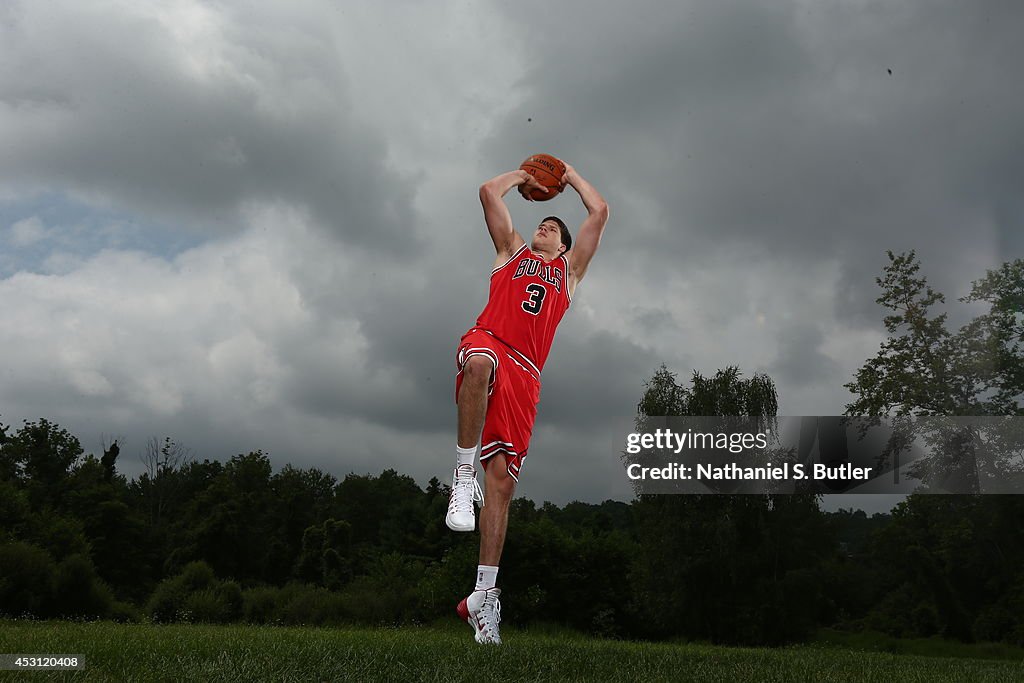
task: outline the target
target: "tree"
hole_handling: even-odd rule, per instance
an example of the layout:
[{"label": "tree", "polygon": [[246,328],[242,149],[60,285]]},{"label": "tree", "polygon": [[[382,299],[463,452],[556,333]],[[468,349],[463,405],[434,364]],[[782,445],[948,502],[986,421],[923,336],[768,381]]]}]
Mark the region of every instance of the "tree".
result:
[{"label": "tree", "polygon": [[5,425],[0,421],[0,482],[7,481],[13,481],[17,479],[19,472],[19,465],[15,459],[15,455],[7,446],[11,437],[8,434],[9,425]]},{"label": "tree", "polygon": [[194,550],[196,557],[208,563],[218,576],[246,580],[265,581],[269,558],[275,549],[271,547],[272,531],[276,525],[273,493],[270,482],[272,468],[268,457],[260,450],[244,455],[237,455],[231,458],[220,474],[188,504],[187,511],[182,518],[187,547]]},{"label": "tree", "polygon": [[108,446],[104,444],[104,452],[101,461],[104,471],[104,477],[106,481],[111,481],[115,475],[116,471],[116,461],[120,453],[120,448],[117,438]]},{"label": "tree", "polygon": [[645,391],[638,407],[638,414],[640,418],[650,416],[660,416],[683,415],[689,414],[686,390],[677,383],[675,374],[669,371],[663,363],[652,377],[645,384]]},{"label": "tree", "polygon": [[935,416],[1024,415],[1024,314],[1024,261],[1017,260],[987,273],[986,277],[972,283],[971,293],[959,300],[965,303],[988,302],[990,311],[975,318],[954,334],[946,328],[947,313],[934,314],[932,310],[936,304],[945,303],[945,297],[931,288],[924,276],[919,276],[920,264],[914,252],[896,255],[889,251],[883,277],[875,278],[883,293],[875,301],[890,311],[883,320],[890,338],[883,342],[876,356],[868,361],[856,372],[854,381],[845,385],[857,398],[847,405],[846,414],[856,416],[910,415]]},{"label": "tree", "polygon": [[178,505],[183,484],[182,471],[195,460],[192,451],[180,443],[166,436],[162,444],[155,437],[151,437],[141,458],[146,471],[139,478],[137,484],[138,494],[146,501],[151,526],[159,529],[165,524],[168,510]]},{"label": "tree", "polygon": [[[813,570],[834,553],[835,543],[812,494],[785,496],[759,495],[643,495],[634,504],[639,547],[633,570],[637,601],[636,623],[643,624],[650,635],[680,635],[719,642],[778,643],[799,639],[812,630],[823,599],[821,583]],[[763,427],[775,419],[778,403],[774,382],[764,374],[745,379],[737,367],[729,367],[708,378],[694,371],[689,388],[679,385],[664,364],[646,384],[646,391],[639,405],[637,428],[642,431],[649,416],[736,416],[751,420],[753,427]]]},{"label": "tree", "polygon": [[308,527],[303,534],[301,551],[298,555],[294,571],[297,578],[323,586],[333,590],[341,587],[351,579],[352,571],[352,528],[349,523],[328,518],[323,524]]},{"label": "tree", "polygon": [[144,515],[131,507],[127,484],[121,475],[108,480],[109,468],[90,454],[74,467],[68,479],[68,487],[63,500],[63,509],[82,524],[84,533],[89,543],[91,564],[102,579],[114,587],[120,597],[141,597],[153,587],[149,583],[150,575],[149,556],[154,538],[147,532]]},{"label": "tree", "polygon": [[960,300],[965,303],[984,302],[989,303],[989,311],[977,317],[962,328],[958,340],[964,355],[972,365],[980,383],[985,387],[984,415],[1024,415],[1022,404],[1024,397],[1024,259],[1002,264],[999,269],[988,271],[985,278],[972,283],[971,293]]},{"label": "tree", "polygon": [[58,507],[66,486],[66,481],[70,470],[83,454],[83,450],[77,438],[56,424],[42,418],[37,421],[24,421],[24,425],[12,436],[6,435],[6,428],[0,425],[0,468],[3,476],[14,479],[25,486],[34,509],[38,509],[44,506]]},{"label": "tree", "polygon": [[426,494],[410,476],[402,475],[392,469],[386,469],[378,477],[349,474],[336,487],[331,517],[348,522],[352,527],[352,541],[360,563],[356,567],[356,572],[369,569],[373,556],[396,552],[416,557],[429,558],[432,548],[424,533],[427,525],[426,514],[429,500]]},{"label": "tree", "polygon": [[303,552],[305,531],[325,519],[334,496],[334,490],[337,480],[332,476],[317,469],[302,470],[287,465],[271,478],[275,526],[272,539],[268,539],[268,543],[274,550],[269,559],[267,580],[275,584],[284,583],[291,573],[297,557]]},{"label": "tree", "polygon": [[[988,309],[954,332],[946,328],[947,315],[932,310],[946,299],[928,285],[914,252],[896,255],[889,251],[882,278],[875,278],[883,293],[875,300],[888,311],[883,321],[889,336],[846,386],[856,397],[846,408],[847,415],[892,416],[900,443],[891,449],[895,453],[920,436],[929,452],[908,471],[931,489],[947,489],[950,477],[958,479],[959,489],[975,493],[996,482],[1018,481],[1024,472],[1021,454],[1024,437],[1013,420],[982,416],[1024,416],[1024,261],[1007,262],[975,282],[962,304],[988,304]],[[1011,632],[1022,623],[1006,605],[1014,604],[1010,595],[1022,575],[1019,569],[1024,537],[1019,525],[1020,505],[1015,496],[924,496],[914,494],[896,508],[893,523],[875,537],[871,553],[880,586],[867,624],[901,635],[929,635],[938,632],[965,640],[972,639],[972,622],[981,633]]]},{"label": "tree", "polygon": [[695,370],[692,375],[690,388],[682,387],[676,380],[676,376],[663,364],[645,384],[645,391],[638,407],[638,419],[657,416],[744,416],[770,418],[776,415],[778,407],[776,387],[770,377],[759,372],[749,379],[743,379],[739,367],[733,366],[718,370],[714,376],[707,378]]},{"label": "tree", "polygon": [[890,338],[884,342],[875,358],[869,360],[856,374],[855,382],[844,385],[859,398],[847,406],[847,415],[879,416],[893,413],[900,415],[934,415],[957,414],[957,410],[965,410],[975,392],[969,377],[965,376],[945,325],[947,314],[931,315],[934,304],[946,302],[944,296],[928,286],[926,278],[917,276],[920,266],[914,253],[895,255],[890,251],[888,255],[890,262],[884,269],[884,276],[875,280],[884,292],[875,301],[892,312],[883,319]]},{"label": "tree", "polygon": [[[898,255],[888,252],[889,263],[884,268],[884,277],[875,278],[883,293],[875,300],[890,312],[883,320],[890,337],[882,343],[878,353],[857,371],[854,381],[845,385],[857,398],[847,405],[846,415],[892,416],[896,433],[885,456],[895,457],[919,435],[929,447],[929,456],[918,461],[908,472],[928,486],[963,492],[978,492],[985,486],[1005,486],[1008,481],[1019,490],[1024,472],[1024,432],[1013,421],[981,420],[981,416],[1024,416],[1024,261],[1011,261],[972,284],[971,293],[959,300],[964,303],[989,303],[989,309],[953,333],[946,328],[946,313],[934,314],[931,307],[945,302],[944,296],[931,288],[919,273],[921,267],[913,251]],[[930,418],[924,421],[908,421],[909,416]]]}]

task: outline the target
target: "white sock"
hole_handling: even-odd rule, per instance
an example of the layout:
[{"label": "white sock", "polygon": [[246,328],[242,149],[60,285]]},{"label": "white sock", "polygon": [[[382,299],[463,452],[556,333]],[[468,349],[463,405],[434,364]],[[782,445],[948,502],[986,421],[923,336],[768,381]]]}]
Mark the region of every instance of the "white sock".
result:
[{"label": "white sock", "polygon": [[475,591],[491,589],[495,587],[499,567],[495,566],[478,565],[477,579]]},{"label": "white sock", "polygon": [[457,453],[457,466],[467,465],[471,466],[475,466],[476,454],[476,446],[469,448],[462,448],[457,445],[456,449]]}]

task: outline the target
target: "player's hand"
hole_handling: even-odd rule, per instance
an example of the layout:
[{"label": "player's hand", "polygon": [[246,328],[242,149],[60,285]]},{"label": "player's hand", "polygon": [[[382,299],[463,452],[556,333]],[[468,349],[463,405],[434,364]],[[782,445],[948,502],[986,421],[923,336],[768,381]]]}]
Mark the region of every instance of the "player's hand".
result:
[{"label": "player's hand", "polygon": [[528,201],[533,201],[530,196],[531,192],[536,189],[538,189],[544,193],[548,193],[550,191],[533,176],[527,173],[527,177],[524,181],[518,188],[519,193]]},{"label": "player's hand", "polygon": [[560,191],[565,189],[567,185],[571,184],[571,180],[573,176],[575,176],[576,172],[573,166],[563,160],[562,160],[565,166],[565,171],[562,177],[560,185]]}]

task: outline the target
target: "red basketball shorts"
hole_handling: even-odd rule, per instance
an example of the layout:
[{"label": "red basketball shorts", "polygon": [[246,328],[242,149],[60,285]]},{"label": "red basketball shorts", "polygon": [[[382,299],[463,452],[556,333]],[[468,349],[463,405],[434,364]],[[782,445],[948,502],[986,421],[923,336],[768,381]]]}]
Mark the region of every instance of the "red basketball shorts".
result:
[{"label": "red basketball shorts", "polygon": [[528,451],[540,395],[540,379],[529,366],[529,361],[486,331],[475,327],[461,338],[456,359],[458,369],[455,396],[457,402],[463,378],[463,370],[468,359],[474,356],[481,356],[489,360],[493,367],[489,388],[487,410],[481,438],[481,463],[486,468],[490,459],[499,453],[504,455],[510,476],[518,482],[519,474]]}]

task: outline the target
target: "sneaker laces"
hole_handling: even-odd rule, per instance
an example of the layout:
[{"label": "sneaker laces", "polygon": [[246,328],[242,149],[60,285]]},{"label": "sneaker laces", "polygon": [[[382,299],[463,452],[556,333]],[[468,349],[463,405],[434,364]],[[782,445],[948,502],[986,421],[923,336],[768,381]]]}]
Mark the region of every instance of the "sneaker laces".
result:
[{"label": "sneaker laces", "polygon": [[500,641],[498,626],[501,620],[501,607],[497,592],[487,591],[483,604],[480,611],[480,620],[483,626],[483,630],[489,638],[496,638]]},{"label": "sneaker laces", "polygon": [[483,507],[483,493],[477,481],[474,468],[468,465],[463,465],[456,468],[453,475],[453,481],[452,494],[449,508],[451,512],[455,513],[467,511],[473,512],[473,502],[479,502]]}]

